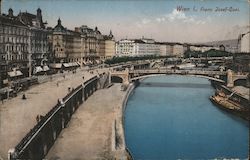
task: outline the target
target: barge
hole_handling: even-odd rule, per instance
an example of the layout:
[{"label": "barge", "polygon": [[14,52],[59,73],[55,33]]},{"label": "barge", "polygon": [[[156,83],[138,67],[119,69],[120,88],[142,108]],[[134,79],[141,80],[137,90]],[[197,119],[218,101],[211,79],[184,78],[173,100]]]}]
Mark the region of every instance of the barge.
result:
[{"label": "barge", "polygon": [[243,107],[238,103],[229,99],[232,96],[230,95],[226,95],[222,92],[218,92],[217,90],[216,94],[210,97],[211,102],[213,103],[220,108],[229,112],[237,115],[243,118],[243,119],[250,120],[249,115],[249,110]]}]

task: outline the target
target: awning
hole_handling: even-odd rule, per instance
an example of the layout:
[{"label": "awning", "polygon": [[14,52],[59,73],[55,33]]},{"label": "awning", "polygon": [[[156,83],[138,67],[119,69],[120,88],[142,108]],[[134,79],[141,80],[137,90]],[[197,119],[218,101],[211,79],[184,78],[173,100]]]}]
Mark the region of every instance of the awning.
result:
[{"label": "awning", "polygon": [[86,62],[89,64],[93,64],[93,62],[91,61]]},{"label": "awning", "polygon": [[75,62],[79,65],[77,66],[81,66],[81,63],[79,62]]},{"label": "awning", "polygon": [[14,71],[8,72],[8,74],[10,77],[14,77],[23,75],[22,72],[17,70],[18,71]]},{"label": "awning", "polygon": [[47,66],[43,66],[43,71],[48,71],[49,69],[49,67]]},{"label": "awning", "polygon": [[98,65],[100,62],[100,60],[95,60]]},{"label": "awning", "polygon": [[72,62],[74,63],[71,65],[75,66],[79,66],[80,65],[76,62]]},{"label": "awning", "polygon": [[71,66],[67,63],[63,63],[63,66],[67,68]]},{"label": "awning", "polygon": [[62,66],[62,64],[60,63],[56,63],[48,65],[52,68],[60,69]]},{"label": "awning", "polygon": [[68,68],[66,67],[72,67],[79,66],[78,63],[74,62],[69,62],[71,63],[63,63],[64,67]]},{"label": "awning", "polygon": [[43,70],[41,66],[36,66],[34,70],[34,74],[40,72],[44,71]]},{"label": "awning", "polygon": [[0,94],[6,94],[4,93],[9,92],[13,91],[13,89],[6,87],[5,88],[1,88],[0,90]]}]

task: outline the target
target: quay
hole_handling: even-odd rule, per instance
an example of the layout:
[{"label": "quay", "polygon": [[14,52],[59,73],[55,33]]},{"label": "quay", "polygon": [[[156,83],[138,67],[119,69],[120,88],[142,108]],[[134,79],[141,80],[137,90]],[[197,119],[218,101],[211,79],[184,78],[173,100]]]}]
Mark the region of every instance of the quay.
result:
[{"label": "quay", "polygon": [[61,133],[58,139],[53,146],[46,157],[46,159],[68,159],[66,160],[75,159],[89,160],[96,159],[113,159],[115,158],[111,150],[112,125],[116,117],[116,111],[120,108],[118,108],[122,102],[123,97],[126,93],[120,90],[121,86],[120,84],[115,84],[110,87],[105,89],[97,90],[86,102],[82,104],[73,116],[67,127]]},{"label": "quay", "polygon": [[[3,159],[7,159],[8,150],[18,144],[21,140],[37,123],[36,117],[39,115],[43,116],[47,113],[58,103],[58,99],[62,98],[69,92],[68,88],[76,88],[80,84],[98,74],[95,70],[92,74],[86,71],[82,71],[78,70],[75,74],[68,74],[64,77],[59,77],[45,83],[37,85],[32,87],[28,90],[18,95],[17,97],[4,101],[4,103],[0,105],[0,140],[1,144],[0,151],[0,157]],[[25,93],[27,99],[25,100],[22,99],[22,94]],[[107,70],[103,69],[98,72]],[[83,77],[84,75],[84,81]]]}]

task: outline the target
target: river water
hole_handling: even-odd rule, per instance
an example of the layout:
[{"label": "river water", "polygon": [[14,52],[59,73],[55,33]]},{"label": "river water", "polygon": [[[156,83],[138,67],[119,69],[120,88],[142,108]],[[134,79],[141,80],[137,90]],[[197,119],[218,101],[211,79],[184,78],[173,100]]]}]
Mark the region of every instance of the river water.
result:
[{"label": "river water", "polygon": [[248,156],[248,145],[249,139],[248,134],[249,126],[248,122],[226,112],[216,107],[210,102],[209,97],[214,94],[214,90],[207,79],[195,77],[187,76],[169,75],[171,76],[160,76],[147,78],[133,91],[128,100],[125,115],[125,137],[127,146],[135,160],[139,159],[146,160],[159,160],[190,159],[198,159],[233,158],[246,159]]}]

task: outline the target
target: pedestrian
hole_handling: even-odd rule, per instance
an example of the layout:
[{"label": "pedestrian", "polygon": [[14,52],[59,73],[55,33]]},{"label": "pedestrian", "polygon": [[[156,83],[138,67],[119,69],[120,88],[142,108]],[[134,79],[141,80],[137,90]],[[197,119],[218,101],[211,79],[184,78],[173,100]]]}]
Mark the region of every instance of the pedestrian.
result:
[{"label": "pedestrian", "polygon": [[59,87],[59,82],[57,82],[57,87]]},{"label": "pedestrian", "polygon": [[4,97],[2,95],[1,98],[2,104],[4,104]]},{"label": "pedestrian", "polygon": [[22,99],[25,100],[27,99],[25,94],[23,94]]},{"label": "pedestrian", "polygon": [[65,79],[65,75],[63,75],[64,80]]},{"label": "pedestrian", "polygon": [[83,79],[84,81],[84,76],[82,77]]},{"label": "pedestrian", "polygon": [[37,124],[40,120],[39,115],[37,115],[36,118]]},{"label": "pedestrian", "polygon": [[69,88],[68,86],[68,92],[72,91],[71,90],[70,86]]}]

